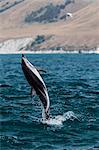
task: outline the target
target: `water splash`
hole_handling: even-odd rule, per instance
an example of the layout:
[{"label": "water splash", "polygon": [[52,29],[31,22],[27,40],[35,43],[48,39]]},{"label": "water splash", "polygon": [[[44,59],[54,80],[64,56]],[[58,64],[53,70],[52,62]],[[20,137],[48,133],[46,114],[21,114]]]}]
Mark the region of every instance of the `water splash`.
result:
[{"label": "water splash", "polygon": [[75,112],[69,111],[63,114],[64,115],[60,115],[53,117],[52,117],[49,119],[48,120],[42,119],[42,123],[45,124],[53,126],[63,126],[63,123],[67,120],[72,120],[72,121],[76,119],[78,120],[77,116],[73,113]]}]

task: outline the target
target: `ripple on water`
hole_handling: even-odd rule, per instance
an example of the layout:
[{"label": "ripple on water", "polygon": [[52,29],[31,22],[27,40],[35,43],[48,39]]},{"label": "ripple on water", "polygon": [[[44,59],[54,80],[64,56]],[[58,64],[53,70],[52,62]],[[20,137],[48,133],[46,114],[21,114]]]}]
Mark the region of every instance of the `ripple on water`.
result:
[{"label": "ripple on water", "polygon": [[[42,114],[41,109],[41,105],[37,96],[31,99],[30,94],[30,88],[22,72],[20,63],[21,59],[20,55],[0,55],[0,67],[1,71],[0,78],[0,97],[1,119],[0,117],[1,125],[1,144],[3,150],[34,150],[38,149],[43,150],[43,149],[60,150],[85,150],[89,148],[94,148],[95,146],[99,146],[99,97],[99,63],[98,65],[99,55],[82,55],[52,54],[48,55],[43,54],[41,55],[27,55],[31,62],[36,66],[43,68],[47,71],[46,74],[42,74],[47,86],[50,98],[51,104],[51,113],[52,117],[51,121],[42,122],[41,117]],[[9,85],[4,88],[3,84]],[[72,112],[71,115],[68,113]]]}]

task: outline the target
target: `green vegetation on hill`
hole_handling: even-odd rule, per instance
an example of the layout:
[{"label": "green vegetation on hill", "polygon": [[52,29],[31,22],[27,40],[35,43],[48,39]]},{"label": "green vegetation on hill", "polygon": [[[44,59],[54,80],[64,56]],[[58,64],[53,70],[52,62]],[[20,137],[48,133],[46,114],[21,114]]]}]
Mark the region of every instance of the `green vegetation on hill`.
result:
[{"label": "green vegetation on hill", "polygon": [[[0,13],[1,13],[17,5],[18,4],[19,4],[25,0],[20,0],[18,1],[14,1],[10,3],[9,1],[4,3],[4,4],[0,6]],[[2,2],[1,0],[0,2]]]},{"label": "green vegetation on hill", "polygon": [[[61,10],[65,9],[65,7],[69,4],[73,2],[74,1],[68,0],[67,1],[66,0],[64,4],[57,5],[53,5],[55,4],[51,3],[48,5],[44,7],[43,7],[36,11],[32,11],[31,13],[26,16],[25,21],[26,22],[31,23],[36,22],[40,22],[38,23],[42,22],[46,23],[50,22],[54,22],[58,20],[59,19],[59,15],[61,12]],[[62,18],[61,16],[61,19],[64,19],[64,17]]]}]

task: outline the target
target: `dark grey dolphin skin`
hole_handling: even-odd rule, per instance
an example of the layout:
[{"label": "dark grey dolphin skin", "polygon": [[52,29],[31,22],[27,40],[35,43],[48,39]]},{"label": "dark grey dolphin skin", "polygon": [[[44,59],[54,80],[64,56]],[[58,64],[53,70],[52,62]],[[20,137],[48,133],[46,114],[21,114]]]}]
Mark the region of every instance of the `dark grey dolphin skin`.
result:
[{"label": "dark grey dolphin skin", "polygon": [[22,69],[27,80],[31,87],[32,94],[36,93],[39,97],[41,101],[44,108],[45,114],[45,118],[48,119],[49,119],[49,111],[50,103],[48,94],[46,86],[44,82],[37,69],[28,61],[26,57],[22,54],[22,61],[21,66],[22,64]]}]

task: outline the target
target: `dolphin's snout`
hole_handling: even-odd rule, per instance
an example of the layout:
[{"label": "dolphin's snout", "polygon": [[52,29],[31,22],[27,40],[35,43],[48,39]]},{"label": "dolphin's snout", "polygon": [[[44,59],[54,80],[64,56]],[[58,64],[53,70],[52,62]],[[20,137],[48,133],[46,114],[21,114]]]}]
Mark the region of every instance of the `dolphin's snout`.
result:
[{"label": "dolphin's snout", "polygon": [[22,54],[22,57],[24,57],[24,54]]}]

